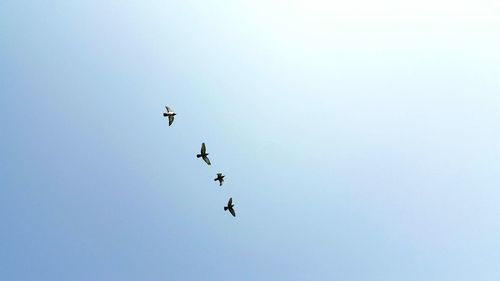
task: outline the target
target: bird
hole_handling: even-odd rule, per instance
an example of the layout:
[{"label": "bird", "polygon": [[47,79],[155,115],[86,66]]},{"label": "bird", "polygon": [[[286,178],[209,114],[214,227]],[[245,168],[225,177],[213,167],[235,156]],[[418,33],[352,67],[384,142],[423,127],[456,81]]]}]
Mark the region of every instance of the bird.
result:
[{"label": "bird", "polygon": [[217,177],[213,180],[215,181],[219,181],[219,184],[221,187],[224,181],[225,175],[222,174],[224,173],[217,173]]},{"label": "bird", "polygon": [[168,117],[169,121],[169,126],[171,126],[174,121],[174,116],[177,115],[176,113],[172,111],[172,109],[167,106],[164,107],[166,108],[167,112],[163,113],[163,114],[164,117]]},{"label": "bird", "polygon": [[205,143],[202,143],[200,154],[197,154],[197,158],[201,158],[209,165],[211,165],[211,163],[208,157],[209,153],[206,153],[206,148]]},{"label": "bird", "polygon": [[227,206],[224,207],[224,211],[230,210],[229,211],[233,217],[237,216],[235,214],[234,208],[233,210],[234,204],[232,204],[232,198],[230,198],[228,202]]}]

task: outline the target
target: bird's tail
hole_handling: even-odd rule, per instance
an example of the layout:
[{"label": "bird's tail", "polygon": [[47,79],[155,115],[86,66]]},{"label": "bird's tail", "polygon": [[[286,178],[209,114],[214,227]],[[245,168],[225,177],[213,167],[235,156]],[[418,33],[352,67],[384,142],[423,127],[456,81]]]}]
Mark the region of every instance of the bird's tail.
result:
[{"label": "bird's tail", "polygon": [[227,211],[228,207],[224,207],[224,210]]},{"label": "bird's tail", "polygon": [[200,158],[203,156],[201,154],[196,154],[198,155],[195,157]]},{"label": "bird's tail", "polygon": [[219,179],[215,178],[214,181],[217,181]]},{"label": "bird's tail", "polygon": [[168,116],[167,113],[163,113],[163,116],[166,117]]}]

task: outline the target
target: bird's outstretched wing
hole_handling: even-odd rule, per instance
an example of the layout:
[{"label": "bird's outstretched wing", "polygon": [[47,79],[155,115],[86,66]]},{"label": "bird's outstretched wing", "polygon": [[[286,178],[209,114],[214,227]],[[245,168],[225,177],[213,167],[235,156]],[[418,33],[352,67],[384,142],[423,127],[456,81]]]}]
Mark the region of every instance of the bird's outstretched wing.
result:
[{"label": "bird's outstretched wing", "polygon": [[231,197],[228,202],[228,206],[231,206],[232,204],[232,197]]},{"label": "bird's outstretched wing", "polygon": [[230,209],[229,207],[229,210],[233,217],[237,216],[235,214],[234,208],[233,210],[232,206]]},{"label": "bird's outstretched wing", "polygon": [[201,149],[201,153],[204,154],[206,153],[206,148],[205,143],[202,143]]},{"label": "bird's outstretched wing", "polygon": [[167,111],[167,112],[171,112],[172,110],[167,106],[165,106],[165,107]]},{"label": "bird's outstretched wing", "polygon": [[174,121],[174,116],[170,116],[168,117],[169,119],[169,126],[171,126]]},{"label": "bird's outstretched wing", "polygon": [[224,181],[224,180],[222,177],[220,180],[220,186],[222,186]]},{"label": "bird's outstretched wing", "polygon": [[207,156],[203,156],[203,160],[209,165],[211,165],[211,163],[208,157]]}]

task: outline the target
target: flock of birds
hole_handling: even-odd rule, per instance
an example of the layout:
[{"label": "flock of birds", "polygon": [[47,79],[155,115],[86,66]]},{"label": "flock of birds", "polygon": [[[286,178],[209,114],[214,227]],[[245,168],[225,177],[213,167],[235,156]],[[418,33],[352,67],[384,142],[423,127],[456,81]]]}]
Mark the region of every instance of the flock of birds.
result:
[{"label": "flock of birds", "polygon": [[[195,156],[198,158],[202,158],[206,164],[211,165],[210,159],[208,157],[209,153],[207,153],[207,151],[205,143],[202,143],[200,151],[201,152]],[[165,105],[166,110],[163,114],[164,117],[168,117],[169,127],[173,124],[176,115],[177,115],[170,107],[166,106]],[[232,203],[232,199],[231,197],[228,201],[227,206],[224,207],[224,211],[229,211],[234,218],[236,216],[234,208],[234,204]],[[222,186],[224,182],[225,175],[222,173],[217,173],[215,178],[214,181],[218,181],[219,182],[219,186]]]}]

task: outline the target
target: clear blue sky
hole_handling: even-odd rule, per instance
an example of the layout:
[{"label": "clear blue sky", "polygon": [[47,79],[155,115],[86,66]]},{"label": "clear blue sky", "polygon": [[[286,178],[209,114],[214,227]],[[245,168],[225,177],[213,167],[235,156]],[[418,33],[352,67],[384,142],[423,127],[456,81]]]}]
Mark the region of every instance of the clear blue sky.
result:
[{"label": "clear blue sky", "polygon": [[[0,13],[0,280],[18,281],[159,280],[200,281],[239,280],[448,281],[500,281],[500,4],[496,1],[411,1],[230,1],[43,1],[1,0]],[[194,157],[202,141],[206,142],[214,165],[209,167]],[[179,113],[175,125],[169,128],[161,113],[167,103]],[[234,197],[237,219],[222,210],[229,197]],[[212,181],[219,170],[227,174],[226,185],[221,189]]]}]

